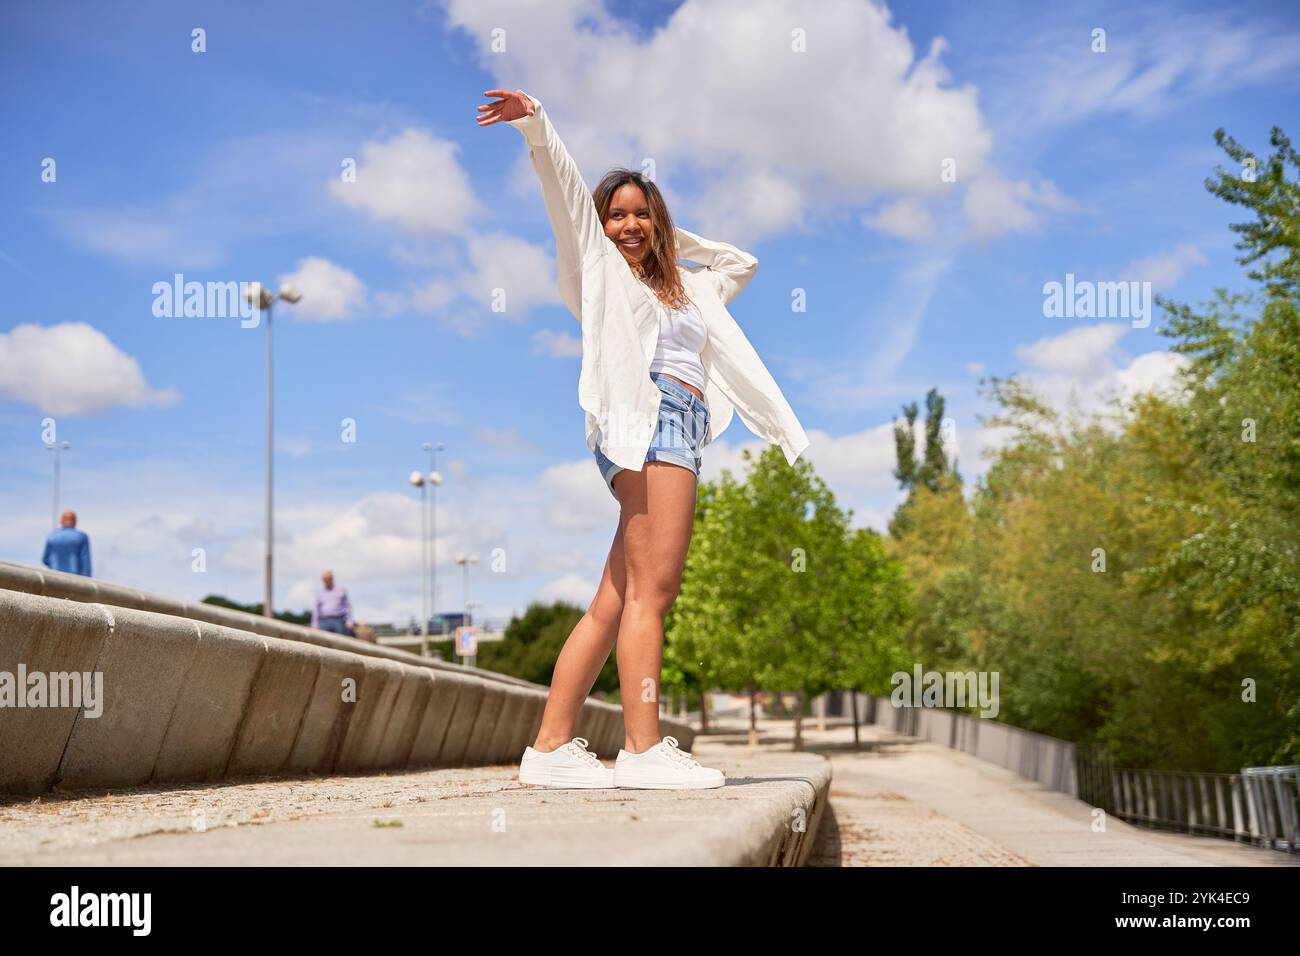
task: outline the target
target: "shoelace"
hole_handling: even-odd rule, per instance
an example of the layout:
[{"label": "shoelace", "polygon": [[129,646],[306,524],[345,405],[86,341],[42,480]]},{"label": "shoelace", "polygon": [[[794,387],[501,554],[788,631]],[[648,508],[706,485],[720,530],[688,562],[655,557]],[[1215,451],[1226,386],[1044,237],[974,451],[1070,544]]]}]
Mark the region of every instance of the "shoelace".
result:
[{"label": "shoelace", "polygon": [[671,736],[665,736],[662,742],[662,749],[671,759],[689,769],[698,768],[702,765],[692,758],[690,753],[680,750],[678,740]]},{"label": "shoelace", "polygon": [[596,767],[602,766],[598,758],[587,750],[588,742],[585,738],[575,737],[571,742],[565,745],[565,749],[569,752],[577,756],[587,764]]}]

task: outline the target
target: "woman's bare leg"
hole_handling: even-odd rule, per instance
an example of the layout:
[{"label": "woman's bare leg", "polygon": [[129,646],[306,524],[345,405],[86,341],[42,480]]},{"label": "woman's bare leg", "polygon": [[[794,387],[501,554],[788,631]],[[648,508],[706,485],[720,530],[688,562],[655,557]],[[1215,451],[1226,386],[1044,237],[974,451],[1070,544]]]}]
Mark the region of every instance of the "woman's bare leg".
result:
[{"label": "woman's bare leg", "polygon": [[578,714],[616,641],[623,605],[625,585],[624,540],[624,522],[621,516],[595,597],[567,639],[556,662],[546,705],[534,749],[549,752],[573,739]]},{"label": "woman's bare leg", "polygon": [[617,635],[617,655],[625,730],[625,750],[638,754],[659,743],[659,702],[664,620],[678,593],[693,526],[696,501],[696,476],[688,469],[667,462],[645,462],[641,471],[623,470],[613,480],[621,504],[626,583],[623,607]]}]

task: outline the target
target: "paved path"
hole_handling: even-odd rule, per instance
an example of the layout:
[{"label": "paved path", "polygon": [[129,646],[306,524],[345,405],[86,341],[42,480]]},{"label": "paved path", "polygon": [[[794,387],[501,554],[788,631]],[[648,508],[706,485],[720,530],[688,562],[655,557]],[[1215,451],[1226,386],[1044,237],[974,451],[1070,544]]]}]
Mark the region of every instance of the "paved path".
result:
[{"label": "paved path", "polygon": [[[830,758],[833,770],[830,810],[823,818],[810,865],[893,866],[1300,866],[1300,856],[1241,845],[1227,840],[1151,831],[1109,817],[1104,833],[1092,832],[1092,808],[1077,799],[1023,779],[1007,770],[964,753],[871,726],[861,728],[862,751],[852,751],[852,728],[835,720],[826,732],[817,732],[815,721],[805,721],[805,747]],[[764,747],[790,746],[793,730],[791,722],[762,724]],[[748,741],[739,724],[722,725],[737,732],[695,747],[706,754],[716,747],[743,747]]]}]

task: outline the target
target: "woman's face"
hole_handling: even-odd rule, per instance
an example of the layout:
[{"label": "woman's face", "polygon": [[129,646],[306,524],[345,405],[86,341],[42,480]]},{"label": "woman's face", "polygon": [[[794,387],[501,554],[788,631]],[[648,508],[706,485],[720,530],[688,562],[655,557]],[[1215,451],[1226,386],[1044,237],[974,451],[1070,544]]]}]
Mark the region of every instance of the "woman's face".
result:
[{"label": "woman's face", "polygon": [[627,183],[615,190],[604,226],[606,235],[615,242],[629,263],[641,263],[649,257],[654,237],[654,225],[644,192],[635,183]]}]

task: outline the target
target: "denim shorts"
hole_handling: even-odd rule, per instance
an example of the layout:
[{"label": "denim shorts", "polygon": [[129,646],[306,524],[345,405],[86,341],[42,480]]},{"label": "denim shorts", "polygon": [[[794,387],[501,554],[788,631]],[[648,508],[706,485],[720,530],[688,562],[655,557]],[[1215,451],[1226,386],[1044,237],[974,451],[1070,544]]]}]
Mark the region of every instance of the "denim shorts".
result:
[{"label": "denim shorts", "polygon": [[[673,463],[689,469],[698,477],[702,464],[701,449],[710,421],[708,408],[705,402],[674,379],[662,373],[654,373],[650,376],[662,393],[657,427],[644,461],[661,461]],[[618,500],[613,484],[614,475],[625,469],[607,458],[597,445],[595,457],[602,476],[611,494]]]}]

